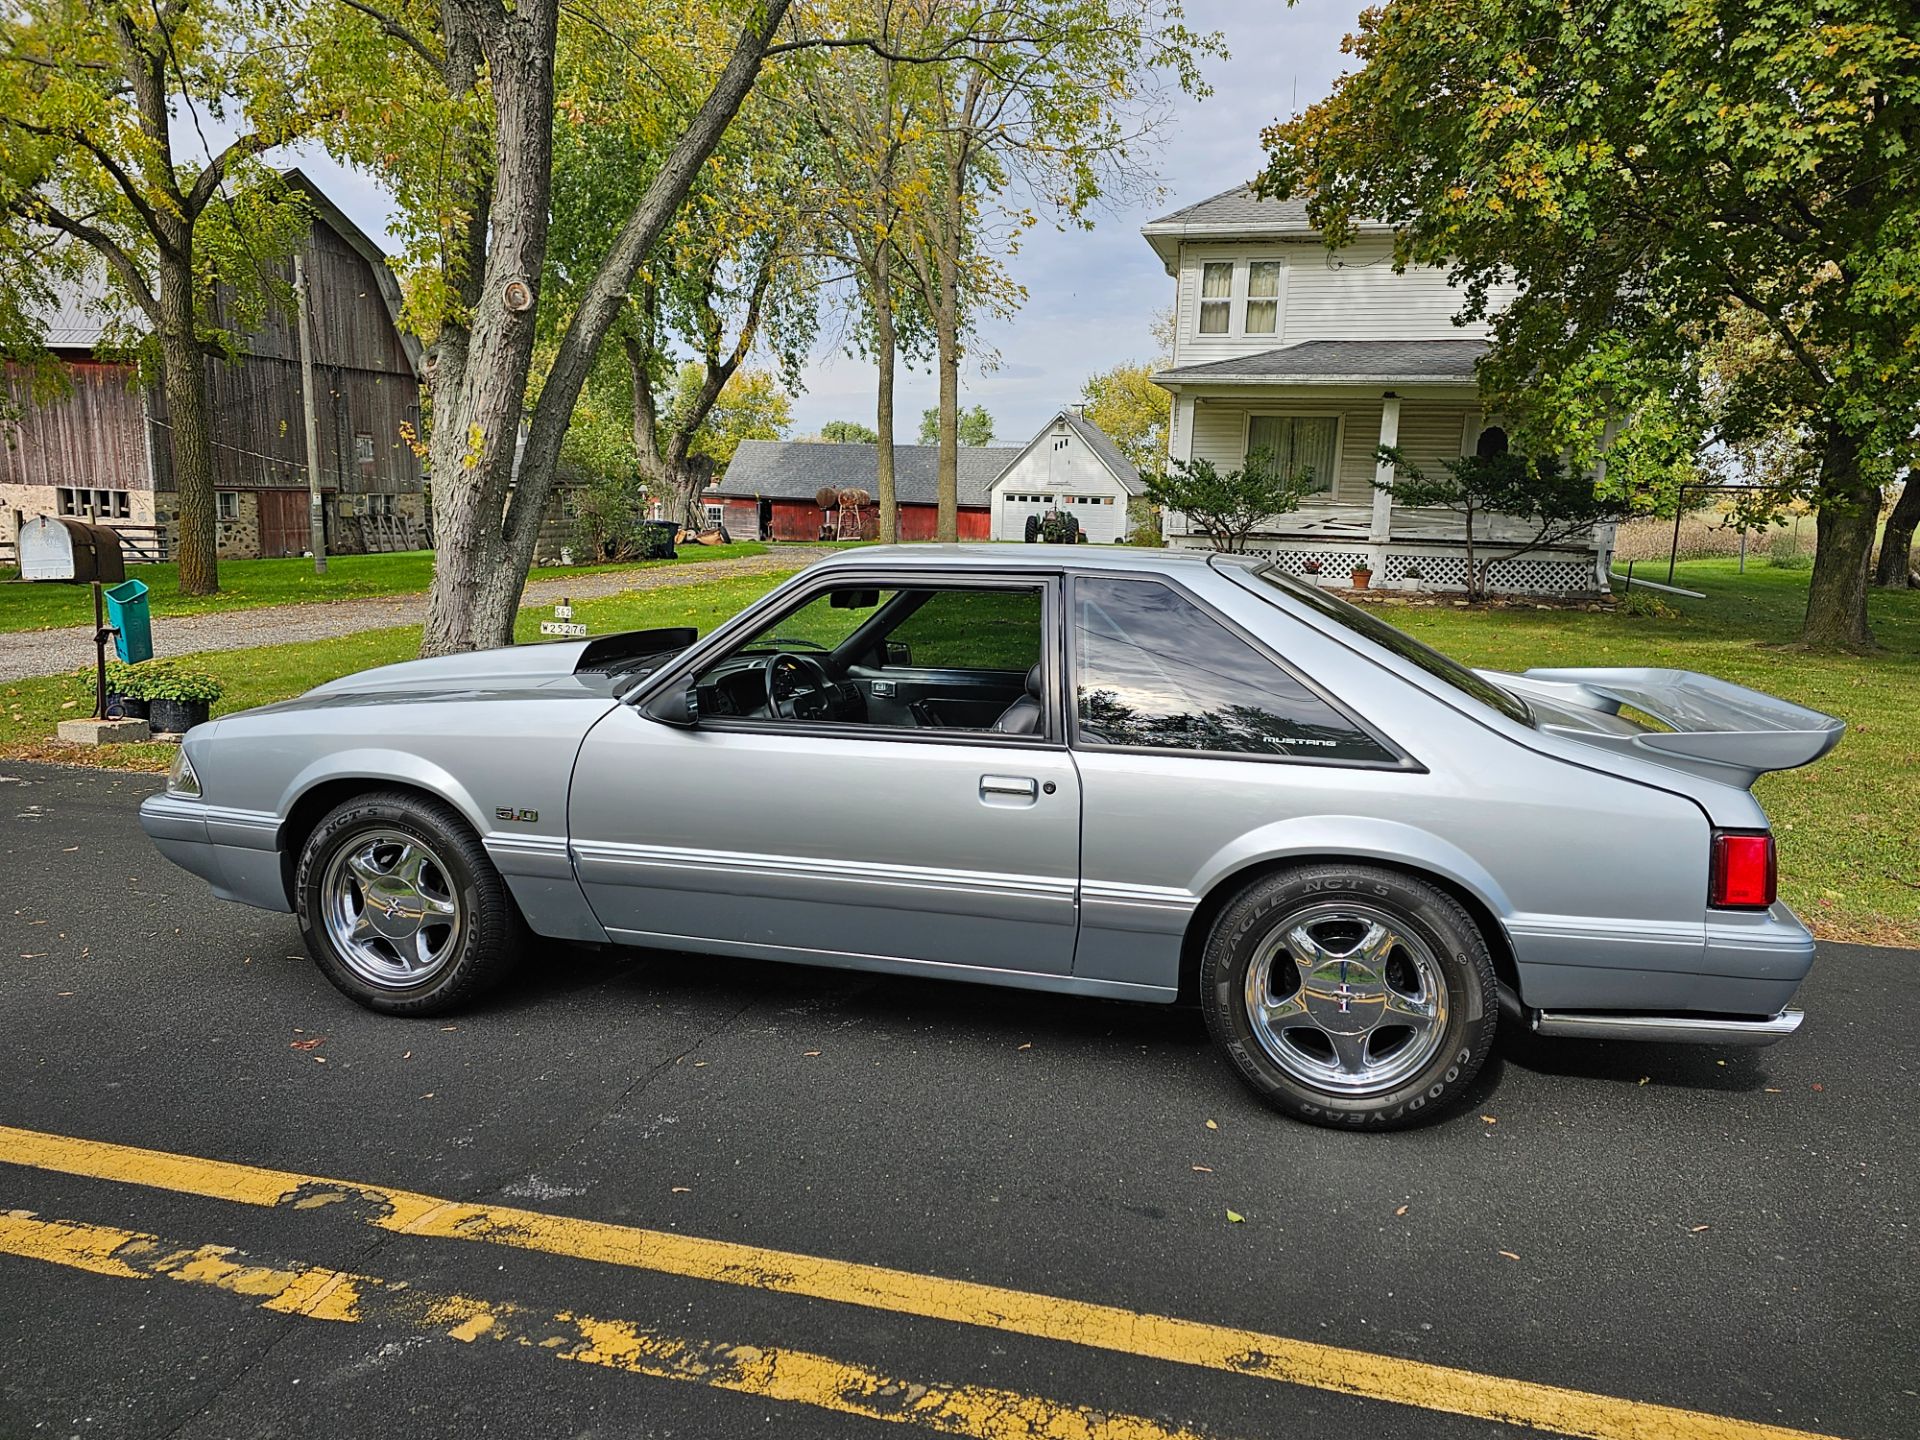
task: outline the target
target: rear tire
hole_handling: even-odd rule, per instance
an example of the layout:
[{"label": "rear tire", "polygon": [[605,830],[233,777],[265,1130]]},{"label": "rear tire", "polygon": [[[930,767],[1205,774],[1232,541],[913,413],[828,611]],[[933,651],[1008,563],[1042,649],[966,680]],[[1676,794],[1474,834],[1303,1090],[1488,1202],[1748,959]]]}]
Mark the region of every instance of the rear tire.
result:
[{"label": "rear tire", "polygon": [[527,929],[511,896],[475,834],[458,813],[445,803],[403,791],[376,791],[346,801],[323,818],[303,846],[296,878],[297,916],[308,951],[331,983],[363,1007],[392,1016],[443,1015],[470,1003],[507,977],[524,947]]},{"label": "rear tire", "polygon": [[1202,957],[1201,1004],[1210,1033],[1250,1088],[1273,1109],[1311,1123],[1344,1128],[1394,1129],[1430,1122],[1460,1100],[1491,1048],[1498,1017],[1496,978],[1487,941],[1459,901],[1429,883],[1389,869],[1359,864],[1312,864],[1288,869],[1252,883],[1218,916]]}]

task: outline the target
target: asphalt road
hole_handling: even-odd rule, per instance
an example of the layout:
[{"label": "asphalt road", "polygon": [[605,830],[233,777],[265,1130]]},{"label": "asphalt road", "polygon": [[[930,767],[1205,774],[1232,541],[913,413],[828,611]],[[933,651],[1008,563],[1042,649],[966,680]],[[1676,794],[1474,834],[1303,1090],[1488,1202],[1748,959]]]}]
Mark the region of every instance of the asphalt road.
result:
[{"label": "asphalt road", "polygon": [[[443,1022],[381,1020],[338,997],[301,954],[292,919],[221,904],[147,847],[132,814],[152,778],[0,765],[0,1128],[0,1216],[18,1240],[0,1259],[0,1436],[864,1436],[927,1432],[1249,1436],[1488,1437],[1522,1427],[1448,1413],[1448,1398],[1504,1377],[1860,1440],[1920,1435],[1920,1250],[1916,1250],[1916,952],[1829,945],[1803,994],[1809,1022],[1796,1039],[1759,1053],[1506,1040],[1468,1108],[1431,1129],[1385,1137],[1314,1131],[1261,1110],[1212,1054],[1194,1013],[684,956],[551,949],[484,1010]],[[377,1225],[378,1197],[311,1188],[249,1204],[200,1192],[163,1158],[114,1160],[140,1173],[108,1176],[76,1163],[23,1163],[15,1134],[29,1130],[257,1167],[874,1265],[1344,1347],[1350,1393],[1136,1353],[1050,1338],[985,1318],[919,1312],[780,1292],[757,1262],[715,1279],[502,1232],[402,1233]],[[1368,1355],[1463,1369],[1422,1404],[1384,1402]],[[172,1269],[130,1270],[101,1247],[124,1230],[165,1239]],[[534,1336],[520,1344],[481,1344],[475,1296]],[[582,1315],[630,1321],[623,1339],[581,1347]],[[1655,1423],[1646,1437],[1744,1436],[1695,1419]],[[353,1324],[333,1272],[376,1277]],[[937,1412],[910,1409],[920,1386],[959,1387]],[[860,1376],[889,1377],[862,1411],[847,1408]]]}]

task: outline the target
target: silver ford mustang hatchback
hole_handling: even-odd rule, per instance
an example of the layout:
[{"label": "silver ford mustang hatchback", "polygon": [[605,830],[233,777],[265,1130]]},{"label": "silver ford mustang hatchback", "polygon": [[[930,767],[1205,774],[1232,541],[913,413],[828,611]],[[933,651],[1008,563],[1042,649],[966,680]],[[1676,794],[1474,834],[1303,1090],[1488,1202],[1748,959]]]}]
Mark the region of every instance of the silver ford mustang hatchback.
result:
[{"label": "silver ford mustang hatchback", "polygon": [[1461,1094],[1484,1061],[1501,1018],[1544,1035],[1764,1045],[1798,1028],[1791,998],[1813,960],[1813,939],[1775,895],[1774,841],[1749,787],[1759,774],[1812,762],[1841,738],[1839,720],[1701,674],[1641,668],[1475,673],[1358,609],[1248,557],[1082,547],[920,546],[857,549],[808,568],[709,636],[663,629],[391,665],[195,729],[141,823],[165,853],[229,899],[293,914],[328,979],[364,1006],[395,1015],[440,1014],[468,1002],[544,939],[652,946],[1157,1002],[1192,999],[1242,1079],[1278,1110],[1321,1124],[1388,1128],[1429,1119]]}]

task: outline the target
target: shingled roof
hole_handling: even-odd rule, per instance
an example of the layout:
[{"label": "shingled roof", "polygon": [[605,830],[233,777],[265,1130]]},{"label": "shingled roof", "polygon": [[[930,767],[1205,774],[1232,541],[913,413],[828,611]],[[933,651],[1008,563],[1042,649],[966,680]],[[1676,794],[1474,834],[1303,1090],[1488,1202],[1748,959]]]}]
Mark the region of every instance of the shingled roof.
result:
[{"label": "shingled roof", "polygon": [[1472,339],[1437,340],[1337,340],[1311,341],[1266,351],[1162,371],[1152,378],[1159,383],[1253,383],[1279,381],[1310,383],[1372,382],[1415,383],[1466,383],[1474,380],[1476,362],[1489,351],[1486,341]]},{"label": "shingled roof", "polygon": [[[822,488],[875,490],[877,482],[877,445],[859,443],[749,440],[741,442],[721,482],[709,494],[732,498],[811,499]],[[963,507],[987,508],[990,487],[1010,461],[1021,452],[1019,447],[961,445],[958,451],[958,504]],[[937,446],[894,445],[896,497],[900,503],[937,504]]]},{"label": "shingled roof", "polygon": [[[1257,197],[1250,185],[1242,184],[1146,223],[1141,232],[1168,266],[1173,266],[1181,240],[1229,239],[1284,236],[1313,237],[1320,233],[1308,218],[1306,198],[1298,196],[1284,200]],[[1380,222],[1361,219],[1355,227],[1361,232],[1385,232],[1391,228]]]}]

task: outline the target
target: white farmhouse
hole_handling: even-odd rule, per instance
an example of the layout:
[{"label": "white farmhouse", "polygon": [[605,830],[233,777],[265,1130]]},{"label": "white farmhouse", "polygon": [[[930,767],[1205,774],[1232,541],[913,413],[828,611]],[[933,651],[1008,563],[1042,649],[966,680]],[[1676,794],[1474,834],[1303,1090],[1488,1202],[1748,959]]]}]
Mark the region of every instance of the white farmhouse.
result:
[{"label": "white farmhouse", "polygon": [[[1464,298],[1440,268],[1392,269],[1392,235],[1385,225],[1362,225],[1352,243],[1331,254],[1307,220],[1304,202],[1260,200],[1244,185],[1145,225],[1143,233],[1177,283],[1173,363],[1153,378],[1173,395],[1169,448],[1172,459],[1207,458],[1223,469],[1239,467],[1250,451],[1263,450],[1285,469],[1311,469],[1317,489],[1296,513],[1276,517],[1248,546],[1294,574],[1316,568],[1326,582],[1343,583],[1364,562],[1376,587],[1458,589],[1466,582],[1461,520],[1447,511],[1399,511],[1374,481],[1392,479],[1392,467],[1375,462],[1379,446],[1397,446],[1408,462],[1433,472],[1445,458],[1506,448],[1500,417],[1482,413],[1474,365],[1487,350],[1487,323],[1454,324]],[[1533,552],[1493,568],[1494,589],[1523,592],[1585,593],[1604,588],[1613,528],[1597,527],[1589,542]],[[1170,515],[1164,527],[1174,545],[1206,543],[1182,516]],[[1476,539],[1524,534],[1513,521],[1497,521],[1489,528],[1476,521]]]},{"label": "white farmhouse", "polygon": [[1028,519],[1056,510],[1076,517],[1081,531],[1091,543],[1120,543],[1128,534],[1128,502],[1144,491],[1138,472],[1108,436],[1073,406],[1059,411],[1008,464],[991,486],[991,539],[1023,541]]}]

